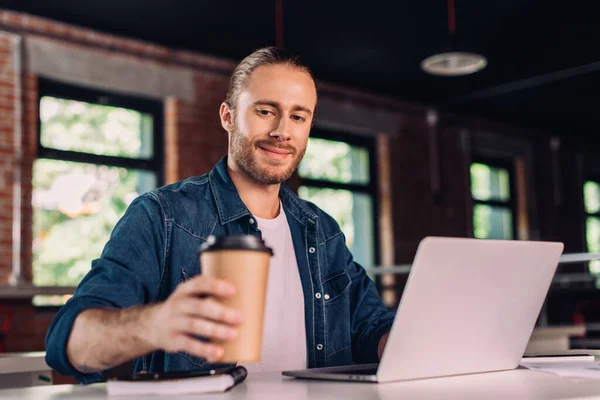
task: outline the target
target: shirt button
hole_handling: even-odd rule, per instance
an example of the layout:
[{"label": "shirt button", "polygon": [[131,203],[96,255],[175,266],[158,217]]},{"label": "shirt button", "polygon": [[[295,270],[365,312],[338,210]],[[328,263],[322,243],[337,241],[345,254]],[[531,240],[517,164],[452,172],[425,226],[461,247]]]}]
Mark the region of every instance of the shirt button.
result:
[{"label": "shirt button", "polygon": [[316,293],[316,295],[315,295],[317,299],[320,299],[321,297],[321,293]]},{"label": "shirt button", "polygon": [[250,218],[249,221],[250,224],[254,224],[254,222],[255,222],[253,218]]},{"label": "shirt button", "polygon": [[314,247],[310,247],[309,250],[310,253],[314,253],[316,251]]},{"label": "shirt button", "polygon": [[323,345],[321,344],[319,344],[315,347],[317,347],[317,350],[322,350],[323,349]]},{"label": "shirt button", "polygon": [[327,294],[325,294],[324,297],[325,300],[329,300],[330,296]]}]

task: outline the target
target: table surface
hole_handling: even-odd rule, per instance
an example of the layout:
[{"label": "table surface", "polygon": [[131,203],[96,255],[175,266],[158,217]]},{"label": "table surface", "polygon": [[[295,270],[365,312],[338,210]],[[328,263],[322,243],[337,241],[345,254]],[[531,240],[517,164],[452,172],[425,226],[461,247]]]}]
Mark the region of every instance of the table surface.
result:
[{"label": "table surface", "polygon": [[0,374],[17,373],[40,371],[46,371],[51,369],[45,362],[45,352],[41,352],[15,353],[0,353]]},{"label": "table surface", "polygon": [[[401,382],[380,384],[349,382],[312,381],[283,377],[279,372],[251,374],[244,383],[237,386],[227,393],[179,396],[164,396],[169,399],[219,399],[223,400],[252,399],[278,399],[282,398],[294,400],[335,399],[345,400],[362,399],[390,400],[395,399],[448,399],[452,400],[485,399],[579,399],[600,398],[600,381],[565,378],[561,378],[552,374],[531,371],[520,368],[516,370]],[[76,385],[67,385],[45,386],[18,389],[0,390],[0,398],[5,399],[11,398],[25,400],[90,399],[102,399],[107,397],[106,384],[101,383],[86,386]]]}]

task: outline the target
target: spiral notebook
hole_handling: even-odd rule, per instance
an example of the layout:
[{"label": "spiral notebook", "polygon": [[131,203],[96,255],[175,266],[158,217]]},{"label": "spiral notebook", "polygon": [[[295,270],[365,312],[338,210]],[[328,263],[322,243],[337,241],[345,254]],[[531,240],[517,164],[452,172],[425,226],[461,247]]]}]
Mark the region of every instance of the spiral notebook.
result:
[{"label": "spiral notebook", "polygon": [[172,395],[213,393],[224,392],[244,381],[247,376],[247,370],[242,366],[238,366],[233,368],[216,370],[171,372],[154,373],[150,372],[145,372],[113,378],[107,381],[107,388],[108,396],[153,395]]}]

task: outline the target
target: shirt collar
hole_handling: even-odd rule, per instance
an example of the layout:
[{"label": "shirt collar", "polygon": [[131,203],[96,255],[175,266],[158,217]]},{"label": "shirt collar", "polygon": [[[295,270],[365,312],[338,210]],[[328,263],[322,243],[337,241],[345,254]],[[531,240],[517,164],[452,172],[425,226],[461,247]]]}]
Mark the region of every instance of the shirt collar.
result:
[{"label": "shirt collar", "polygon": [[[215,166],[209,174],[209,180],[216,205],[221,226],[245,216],[252,215],[243,202],[227,170],[227,160],[228,156],[224,156]],[[290,213],[300,222],[305,225],[310,224],[316,224],[317,216],[286,184],[281,184],[279,196],[285,210]]]}]

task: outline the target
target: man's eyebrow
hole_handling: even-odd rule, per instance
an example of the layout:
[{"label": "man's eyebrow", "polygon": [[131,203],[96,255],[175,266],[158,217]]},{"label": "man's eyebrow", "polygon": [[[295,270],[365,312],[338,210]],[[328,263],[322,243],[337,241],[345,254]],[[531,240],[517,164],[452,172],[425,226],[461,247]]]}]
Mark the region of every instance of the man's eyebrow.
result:
[{"label": "man's eyebrow", "polygon": [[301,111],[305,112],[310,115],[312,115],[312,111],[308,108],[304,106],[299,105],[295,105],[293,108],[293,110],[297,111]]},{"label": "man's eyebrow", "polygon": [[256,105],[265,105],[270,106],[274,108],[279,109],[281,108],[279,103],[274,101],[266,100],[258,100],[251,104]]},{"label": "man's eyebrow", "polygon": [[[279,110],[281,109],[281,105],[278,102],[270,100],[258,100],[251,104],[256,105],[263,105],[270,106]],[[305,112],[310,115],[312,115],[312,111],[307,107],[300,105],[295,105],[291,108],[295,111],[301,111]]]}]

